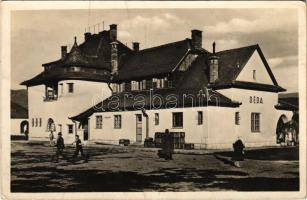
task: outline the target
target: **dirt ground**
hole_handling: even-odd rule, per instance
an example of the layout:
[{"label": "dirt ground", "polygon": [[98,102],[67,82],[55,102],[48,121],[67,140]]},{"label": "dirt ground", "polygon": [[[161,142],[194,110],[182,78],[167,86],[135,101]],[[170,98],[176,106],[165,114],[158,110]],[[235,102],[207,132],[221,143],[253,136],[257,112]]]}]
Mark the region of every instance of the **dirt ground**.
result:
[{"label": "dirt ground", "polygon": [[[298,148],[272,148],[252,150],[245,151],[247,158],[242,164],[241,168],[234,167],[230,161],[231,156],[231,152],[221,152],[203,155],[179,154],[174,154],[174,160],[167,161],[159,158],[156,151],[145,151],[139,148],[99,145],[94,145],[85,147],[85,151],[89,156],[89,160],[86,164],[81,160],[73,164],[70,159],[62,159],[57,163],[51,162],[51,156],[55,154],[55,147],[48,147],[48,143],[42,142],[27,142],[12,142],[11,163],[11,192],[100,192],[123,191],[216,191],[226,190],[247,191],[295,191],[299,190],[299,177]],[[67,156],[72,157],[74,148],[71,146],[66,146],[65,151]]]}]

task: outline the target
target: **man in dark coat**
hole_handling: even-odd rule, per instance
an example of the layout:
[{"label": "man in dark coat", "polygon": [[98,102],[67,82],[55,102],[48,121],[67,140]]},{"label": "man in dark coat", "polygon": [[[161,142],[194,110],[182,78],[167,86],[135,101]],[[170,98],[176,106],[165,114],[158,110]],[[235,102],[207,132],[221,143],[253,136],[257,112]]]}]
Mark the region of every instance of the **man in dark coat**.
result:
[{"label": "man in dark coat", "polygon": [[64,139],[63,139],[61,131],[60,133],[59,131],[56,143],[56,145],[55,145],[57,149],[55,157],[56,157],[56,161],[57,163],[60,155],[64,157],[66,156],[63,153],[65,147],[64,143]]},{"label": "man in dark coat", "polygon": [[165,159],[167,160],[171,159],[170,160],[174,159],[172,158],[173,150],[173,140],[172,136],[169,131],[170,130],[166,129],[165,132],[163,144],[163,152],[165,156]]},{"label": "man in dark coat", "polygon": [[234,161],[234,166],[239,167],[240,167],[240,161],[243,161],[244,159],[244,149],[245,147],[241,139],[239,137],[233,145],[233,149],[234,149],[232,160]]},{"label": "man in dark coat", "polygon": [[74,156],[72,157],[76,158],[77,158],[77,157],[80,151],[81,155],[81,157],[86,161],[87,161],[86,156],[84,154],[81,140],[79,139],[79,135],[76,135],[75,137],[75,141],[71,144],[75,144],[74,143],[76,144],[76,148],[74,154]]}]

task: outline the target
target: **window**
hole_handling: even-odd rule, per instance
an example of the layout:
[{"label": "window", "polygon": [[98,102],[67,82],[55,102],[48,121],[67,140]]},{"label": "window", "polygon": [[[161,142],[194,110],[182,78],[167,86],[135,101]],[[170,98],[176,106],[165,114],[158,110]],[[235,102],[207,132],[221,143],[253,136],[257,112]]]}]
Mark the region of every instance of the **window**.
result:
[{"label": "window", "polygon": [[38,118],[35,118],[35,127],[39,126],[38,125]]},{"label": "window", "polygon": [[202,125],[203,123],[203,112],[202,111],[198,111],[198,125]]},{"label": "window", "polygon": [[68,133],[71,134],[73,133],[73,125],[72,124],[68,124]]},{"label": "window", "polygon": [[97,115],[99,116],[96,116],[96,129],[102,129],[102,125],[103,119],[101,115]]},{"label": "window", "polygon": [[121,128],[121,115],[114,115],[114,128],[119,129]]},{"label": "window", "polygon": [[139,82],[140,86],[140,90],[145,90],[146,88],[146,80],[141,81]]},{"label": "window", "polygon": [[54,131],[52,132],[56,131],[55,123],[54,123],[53,119],[49,118],[47,122],[47,131]]},{"label": "window", "polygon": [[260,113],[251,113],[251,131],[254,132],[260,132]]},{"label": "window", "polygon": [[169,86],[168,84],[168,80],[165,76],[165,78],[159,78],[161,79],[155,78],[154,77],[152,81],[153,83],[153,88],[165,88]]},{"label": "window", "polygon": [[139,89],[139,85],[137,81],[131,81],[131,90],[138,90]]},{"label": "window", "polygon": [[253,80],[256,80],[256,70],[253,70]]},{"label": "window", "polygon": [[74,87],[73,83],[67,83],[68,87],[68,93],[73,93],[74,91]]},{"label": "window", "polygon": [[119,91],[122,92],[125,90],[125,83],[124,82],[120,84],[120,88]]},{"label": "window", "polygon": [[183,113],[181,112],[176,112],[174,113],[173,114],[173,128],[182,128],[183,126]]},{"label": "window", "polygon": [[155,113],[155,119],[154,117],[155,123],[155,125],[159,125],[159,113]]},{"label": "window", "polygon": [[32,118],[32,127],[34,127],[35,121],[34,123],[34,118]]},{"label": "window", "polygon": [[235,112],[235,123],[236,125],[240,125],[240,112]]},{"label": "window", "polygon": [[42,118],[39,118],[39,127],[43,126],[42,125]]}]

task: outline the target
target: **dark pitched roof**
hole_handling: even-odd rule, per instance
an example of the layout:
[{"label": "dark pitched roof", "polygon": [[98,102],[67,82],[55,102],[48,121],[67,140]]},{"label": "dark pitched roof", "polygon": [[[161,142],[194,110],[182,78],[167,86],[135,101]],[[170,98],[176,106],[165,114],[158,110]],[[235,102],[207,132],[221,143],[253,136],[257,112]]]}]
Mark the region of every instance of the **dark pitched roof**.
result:
[{"label": "dark pitched roof", "polygon": [[123,60],[119,67],[119,73],[117,79],[119,81],[125,80],[138,79],[146,77],[157,76],[164,74],[170,73],[177,65],[180,61],[186,54],[191,47],[191,43],[190,39],[186,39],[181,41],[170,43],[163,45],[134,52],[131,54],[123,58]]},{"label": "dark pitched roof", "polygon": [[[214,83],[209,86],[215,89],[219,89],[233,87],[248,89],[251,89],[267,91],[278,92],[285,91],[285,89],[279,86],[265,58],[258,44],[234,49],[232,49],[218,52],[214,55],[217,56],[219,60],[219,69],[218,80]],[[255,51],[257,51],[270,77],[274,84],[274,85],[261,84],[241,81],[236,81],[237,77],[243,69]]]},{"label": "dark pitched roof", "polygon": [[207,86],[209,82],[208,77],[209,69],[207,59],[208,55],[206,54],[201,54],[192,62],[190,67],[184,73],[183,71],[181,76],[184,78],[179,82],[178,88],[187,89],[192,88],[196,88],[200,89]]},{"label": "dark pitched roof", "polygon": [[238,75],[242,70],[256,49],[258,45],[251,45],[253,46],[249,46],[233,49],[218,52],[215,54],[219,59],[219,71],[217,83],[228,83],[234,80],[235,80]]},{"label": "dark pitched roof", "polygon": [[23,90],[11,90],[11,118],[21,119],[26,118],[28,118],[28,99],[27,90],[21,89]]},{"label": "dark pitched roof", "polygon": [[278,100],[278,104],[276,105],[275,106],[276,109],[280,110],[284,110],[295,111],[299,110],[299,109],[298,105],[293,104],[288,101]]},{"label": "dark pitched roof", "polygon": [[[98,34],[93,34],[85,41],[81,45],[77,45],[76,39],[73,46],[69,53],[65,57],[53,62],[43,64],[43,66],[65,67],[68,66],[78,66],[96,68],[100,68],[104,69],[111,70],[110,61],[111,55],[110,51],[111,51],[109,31],[103,31]],[[120,58],[120,56],[131,52],[131,49],[126,46],[119,41],[118,41],[118,54]]]},{"label": "dark pitched roof", "polygon": [[278,86],[274,85],[264,84],[251,82],[241,81],[233,81],[229,83],[221,83],[213,84],[209,84],[208,87],[213,89],[217,89],[236,88],[253,90],[261,91],[276,92],[281,92],[286,91],[285,89],[277,85]]},{"label": "dark pitched roof", "polygon": [[239,102],[235,102],[223,95],[215,91],[209,90],[208,89],[207,93],[197,89],[183,89],[179,90],[174,88],[168,89],[149,90],[139,91],[124,92],[115,94],[94,106],[83,112],[78,115],[72,117],[69,119],[80,121],[86,119],[94,113],[97,112],[105,112],[137,110],[142,110],[142,108],[149,110],[162,109],[175,108],[198,107],[209,106],[232,107],[237,107],[241,104]]},{"label": "dark pitched roof", "polygon": [[84,80],[98,82],[108,82],[110,78],[108,74],[103,74],[86,72],[82,71],[77,72],[63,71],[59,72],[57,71],[53,71],[47,72],[43,71],[32,79],[22,82],[21,85],[33,86],[48,83],[50,83],[63,80]]},{"label": "dark pitched roof", "polygon": [[298,110],[299,108],[299,98],[298,93],[282,93],[278,95],[278,103],[275,107],[276,109],[285,110]]}]

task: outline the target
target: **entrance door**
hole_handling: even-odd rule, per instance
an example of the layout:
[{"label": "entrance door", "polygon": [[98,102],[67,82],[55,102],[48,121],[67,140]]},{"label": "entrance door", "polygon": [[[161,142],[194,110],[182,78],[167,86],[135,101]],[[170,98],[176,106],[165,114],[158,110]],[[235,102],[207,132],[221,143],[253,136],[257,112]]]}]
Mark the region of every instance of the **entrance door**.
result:
[{"label": "entrance door", "polygon": [[87,123],[83,125],[83,130],[84,128],[83,135],[83,140],[86,141],[89,139],[88,136],[89,135],[88,132],[88,123]]},{"label": "entrance door", "polygon": [[136,142],[142,142],[142,115],[140,114],[136,114]]}]

